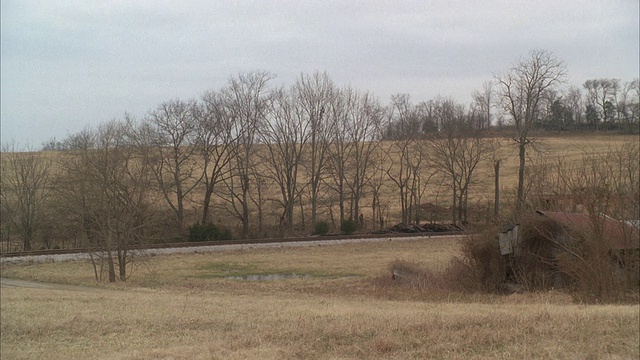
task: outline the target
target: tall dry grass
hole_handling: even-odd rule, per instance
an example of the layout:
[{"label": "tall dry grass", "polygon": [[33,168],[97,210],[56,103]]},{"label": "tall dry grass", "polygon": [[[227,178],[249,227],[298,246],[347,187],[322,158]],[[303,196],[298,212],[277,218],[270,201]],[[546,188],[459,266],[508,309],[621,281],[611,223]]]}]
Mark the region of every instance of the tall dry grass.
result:
[{"label": "tall dry grass", "polygon": [[220,292],[211,290],[182,292],[143,289],[88,291],[66,291],[35,289],[3,289],[1,306],[2,359],[160,359],[215,359],[428,358],[460,359],[465,358],[638,358],[638,312],[635,306],[583,306],[508,299],[499,304],[386,300],[369,297],[353,297],[287,293],[276,294]]},{"label": "tall dry grass", "polygon": [[[458,249],[458,243],[444,237],[417,241],[394,241],[319,247],[237,251],[212,254],[200,254],[154,257],[149,265],[154,271],[132,278],[131,282],[112,285],[96,285],[83,269],[91,265],[82,262],[14,265],[3,264],[1,275],[84,286],[54,288],[2,288],[0,295],[0,357],[10,359],[331,359],[514,358],[637,358],[640,354],[637,340],[640,335],[639,311],[636,305],[574,305],[569,295],[555,291],[504,296],[482,293],[429,292],[429,285],[419,290],[391,280],[389,263],[412,263],[431,274],[441,273]],[[314,275],[308,278],[260,282],[227,279],[228,275],[288,272]]]}]

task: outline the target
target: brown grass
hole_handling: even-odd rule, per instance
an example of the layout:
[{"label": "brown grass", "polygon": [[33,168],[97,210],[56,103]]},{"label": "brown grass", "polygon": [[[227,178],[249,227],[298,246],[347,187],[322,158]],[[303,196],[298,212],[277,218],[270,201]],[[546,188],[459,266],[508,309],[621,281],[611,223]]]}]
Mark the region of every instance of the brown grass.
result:
[{"label": "brown grass", "polygon": [[607,357],[638,358],[638,308],[631,306],[586,306],[547,304],[472,304],[440,302],[392,301],[298,294],[266,295],[259,294],[245,295],[213,291],[183,293],[146,289],[77,293],[36,289],[12,289],[2,293],[2,358],[77,359],[191,359],[390,358],[599,358]]},{"label": "brown grass", "polygon": [[[286,273],[309,274],[325,279],[332,279],[344,277],[357,278],[375,277],[386,271],[390,262],[396,259],[419,262],[434,270],[443,270],[446,265],[455,252],[456,238],[435,236],[424,240],[416,241],[401,240],[332,246],[317,246],[290,248],[285,247],[256,250],[229,251],[220,253],[184,254],[151,257],[143,264],[138,264],[129,281],[121,286],[139,286],[143,287],[166,286],[186,286],[191,283],[196,287],[209,286],[211,281],[222,281],[225,277],[252,274],[281,274]],[[80,262],[58,262],[42,264],[2,265],[2,276],[56,283],[75,284],[96,287],[90,263]]]},{"label": "brown grass", "polygon": [[[389,265],[396,260],[416,264],[433,271],[442,270],[456,250],[456,243],[442,237],[429,240],[354,244],[335,246],[238,251],[225,253],[165,256],[149,259],[150,272],[139,272],[127,284],[97,285],[91,281],[90,265],[84,262],[19,265],[3,265],[1,276],[94,286],[93,290],[75,289],[1,288],[1,359],[280,359],[465,358],[639,358],[640,319],[637,306],[588,306],[571,304],[571,296],[557,292],[545,292],[507,296],[472,294],[425,294],[408,288],[380,286],[381,279],[390,279]],[[288,273],[312,274],[310,278],[260,282],[225,279],[229,275]]]}]

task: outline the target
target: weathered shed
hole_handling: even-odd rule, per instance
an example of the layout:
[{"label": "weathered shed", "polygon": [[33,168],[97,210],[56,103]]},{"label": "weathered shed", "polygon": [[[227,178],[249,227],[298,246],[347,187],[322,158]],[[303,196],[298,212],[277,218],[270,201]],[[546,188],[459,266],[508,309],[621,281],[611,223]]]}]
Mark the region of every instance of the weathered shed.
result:
[{"label": "weathered shed", "polygon": [[[575,282],[584,280],[576,270],[591,264],[587,262],[595,260],[611,261],[616,276],[624,277],[631,284],[638,283],[638,274],[640,255],[640,239],[638,228],[626,221],[620,221],[605,215],[592,216],[582,213],[554,212],[538,210],[535,218],[524,218],[522,224],[511,224],[504,227],[498,235],[501,255],[508,257],[507,280],[518,282],[532,288],[546,288],[550,286],[557,288],[565,287]],[[591,254],[596,254],[594,258],[589,258]]]},{"label": "weathered shed", "polygon": [[565,228],[581,231],[591,231],[596,227],[601,227],[600,232],[602,233],[602,237],[610,243],[612,249],[623,250],[640,249],[640,237],[637,228],[627,222],[615,219],[603,214],[595,218],[588,214],[582,213],[554,212],[538,210],[535,214],[550,219]]},{"label": "weathered shed", "polygon": [[519,255],[521,246],[518,234],[518,224],[509,224],[505,225],[498,236],[499,243],[501,255],[507,255],[512,254],[515,256]]}]

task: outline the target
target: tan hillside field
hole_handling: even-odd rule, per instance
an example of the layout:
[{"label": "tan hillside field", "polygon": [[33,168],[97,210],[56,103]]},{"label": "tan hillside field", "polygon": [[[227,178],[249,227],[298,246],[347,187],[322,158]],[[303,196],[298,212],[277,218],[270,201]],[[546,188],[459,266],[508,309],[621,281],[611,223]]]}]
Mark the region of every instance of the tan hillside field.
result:
[{"label": "tan hillside field", "polygon": [[[567,294],[556,292],[506,295],[464,294],[435,291],[426,293],[396,285],[390,280],[389,264],[395,260],[418,262],[436,271],[443,269],[457,250],[457,241],[450,238],[435,237],[428,239],[292,248],[251,249],[218,253],[151,257],[137,269],[129,282],[112,285],[95,284],[90,263],[2,264],[2,277],[42,281],[48,285],[1,288],[1,329],[0,359],[391,359],[485,359],[489,358],[634,359],[639,358],[640,310],[637,305],[575,305]],[[236,279],[248,275],[294,274],[302,277],[267,281],[253,281]]]}]

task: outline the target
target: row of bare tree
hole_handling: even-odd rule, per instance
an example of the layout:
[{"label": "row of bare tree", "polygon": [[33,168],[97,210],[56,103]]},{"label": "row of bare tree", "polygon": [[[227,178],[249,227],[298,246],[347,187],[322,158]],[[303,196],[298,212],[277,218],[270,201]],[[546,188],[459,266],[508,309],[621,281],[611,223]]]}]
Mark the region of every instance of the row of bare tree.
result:
[{"label": "row of bare tree", "polygon": [[[126,116],[74,134],[60,143],[53,141],[44,148],[67,151],[18,153],[6,146],[2,153],[2,240],[20,239],[21,248],[29,251],[40,238],[44,247],[88,246],[96,250],[94,267],[97,280],[107,273],[110,281],[127,278],[131,270],[127,266],[136,254],[130,251],[132,245],[172,237],[183,237],[189,224],[217,222],[236,229],[241,237],[281,235],[295,230],[304,231],[320,221],[331,221],[336,229],[346,220],[361,221],[366,211],[372,228],[383,227],[385,219],[397,219],[404,223],[425,221],[419,206],[429,200],[450,207],[450,221],[465,224],[469,218],[469,192],[478,177],[478,166],[484,161],[496,161],[497,140],[485,136],[496,103],[501,105],[501,112],[509,116],[516,129],[513,138],[519,147],[520,169],[516,210],[521,210],[525,195],[525,170],[531,130],[543,111],[547,94],[559,85],[565,72],[563,63],[546,51],[534,51],[495,79],[498,91],[485,84],[484,93],[475,93],[476,105],[467,108],[451,99],[440,98],[425,104],[413,105],[407,95],[392,96],[390,106],[382,106],[373,95],[350,88],[338,88],[325,73],[302,74],[291,87],[272,88],[269,83],[275,76],[266,72],[251,72],[232,77],[224,87],[188,101],[176,99],[162,103],[141,120]],[[427,111],[435,130],[426,134],[416,120]],[[62,239],[55,246],[50,239]]]},{"label": "row of bare tree", "polygon": [[[406,95],[393,96],[392,107],[384,108],[372,95],[349,88],[338,89],[326,74],[301,75],[293,87],[272,89],[267,86],[273,75],[263,72],[254,72],[231,78],[224,89],[208,92],[197,100],[163,102],[139,122],[127,116],[78,133],[66,139],[68,150],[52,153],[17,153],[4,149],[7,173],[18,173],[28,159],[38,171],[37,182],[27,185],[26,181],[2,182],[6,214],[18,214],[15,201],[25,199],[17,190],[21,184],[38,191],[41,199],[27,203],[36,206],[49,197],[62,206],[70,221],[77,223],[84,237],[97,244],[124,236],[127,242],[143,235],[154,209],[166,209],[179,231],[195,221],[205,223],[213,220],[212,209],[218,210],[215,219],[237,219],[244,237],[263,233],[267,206],[271,217],[276,212],[280,230],[316,224],[321,205],[325,221],[328,202],[338,225],[347,219],[357,220],[363,212],[363,198],[372,208],[372,219],[381,220],[389,207],[389,182],[395,184],[403,222],[420,221],[418,207],[433,176],[447,174],[453,201],[452,221],[465,221],[468,192],[476,166],[494,149],[494,141],[484,138],[470,123],[473,119],[463,106],[450,99],[440,100],[435,108],[442,130],[429,138],[417,133],[389,143],[380,141],[384,124],[389,122],[408,123],[414,109]],[[15,220],[13,228],[33,229],[28,221]],[[31,249],[32,235],[24,233],[23,249]]]},{"label": "row of bare tree", "polygon": [[[504,95],[515,95],[513,84],[509,85],[504,81],[514,81],[516,77],[533,81],[524,86],[536,86],[536,80],[550,80],[550,84],[542,86],[536,106],[537,110],[532,119],[532,127],[537,130],[562,131],[608,130],[636,134],[640,131],[640,82],[638,78],[625,82],[608,78],[586,80],[582,88],[571,86],[567,88],[562,87],[565,71],[563,63],[554,58],[551,53],[540,51],[531,53],[531,57],[521,59],[514,67],[503,73],[498,74],[493,81],[483,83],[482,91],[474,91],[472,95],[473,101],[468,108],[474,120],[469,124],[478,129],[501,129],[515,126],[516,122],[509,108],[509,101],[505,102]],[[393,123],[387,124],[384,133],[384,139],[396,139],[418,132],[427,134],[439,131],[441,126],[436,115],[436,109],[440,98],[421,102],[415,105],[411,119],[407,124]],[[528,67],[531,71],[517,71]],[[534,68],[540,68],[541,72],[536,72]]]}]

